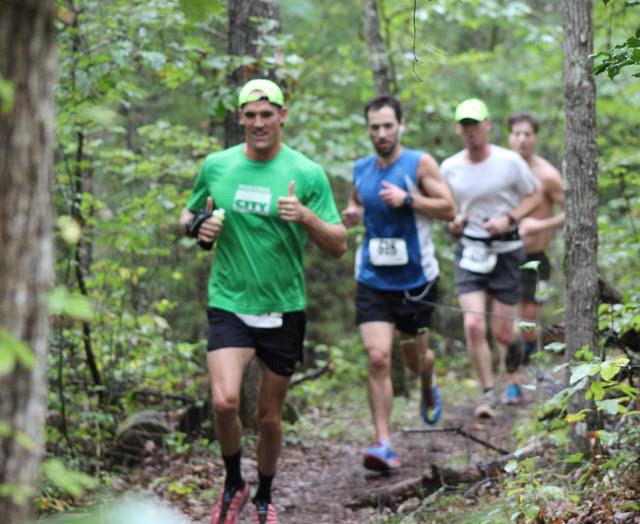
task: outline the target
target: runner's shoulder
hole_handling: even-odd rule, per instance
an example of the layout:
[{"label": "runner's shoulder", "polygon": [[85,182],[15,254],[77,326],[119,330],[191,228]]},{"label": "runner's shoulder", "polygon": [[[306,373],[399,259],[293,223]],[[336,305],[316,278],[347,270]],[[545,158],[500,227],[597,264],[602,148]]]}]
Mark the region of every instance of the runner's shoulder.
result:
[{"label": "runner's shoulder", "polygon": [[375,165],[377,157],[374,155],[367,155],[369,156],[361,157],[355,160],[354,164],[354,168],[357,169],[361,169],[371,165]]},{"label": "runner's shoulder", "polygon": [[453,167],[459,164],[465,165],[466,163],[465,157],[466,153],[466,149],[463,149],[449,157],[444,160],[441,164],[441,170],[445,171],[445,169]]},{"label": "runner's shoulder", "polygon": [[561,183],[561,175],[558,169],[548,161],[542,157],[535,155],[534,158],[534,162],[532,168],[536,175],[543,183],[547,182],[552,183]]},{"label": "runner's shoulder", "polygon": [[491,144],[491,153],[497,157],[503,158],[508,160],[526,164],[526,163],[519,153],[501,146]]}]

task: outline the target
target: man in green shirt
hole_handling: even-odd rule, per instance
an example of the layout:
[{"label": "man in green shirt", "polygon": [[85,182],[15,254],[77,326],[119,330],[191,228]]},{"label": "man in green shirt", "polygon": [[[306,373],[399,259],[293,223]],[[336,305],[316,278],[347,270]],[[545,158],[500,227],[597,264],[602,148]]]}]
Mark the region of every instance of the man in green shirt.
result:
[{"label": "man in green shirt", "polygon": [[[255,79],[247,83],[239,93],[239,121],[244,126],[245,142],[207,157],[195,184],[193,193],[179,220],[201,244],[217,244],[208,285],[208,314],[209,324],[207,361],[210,375],[216,430],[226,468],[225,488],[218,498],[212,516],[212,524],[234,524],[250,492],[240,470],[242,426],[239,417],[239,402],[243,371],[253,357],[257,357],[261,373],[257,413],[258,431],[257,455],[259,484],[253,500],[255,522],[276,523],[277,519],[271,499],[271,486],[282,444],[281,414],[284,401],[295,365],[301,359],[305,325],[305,291],[302,260],[304,245],[308,236],[327,254],[339,258],[346,250],[346,232],[335,204],[326,175],[320,166],[282,142],[281,131],[287,113],[281,88],[269,80]],[[191,227],[202,209],[215,212],[195,231]]]}]

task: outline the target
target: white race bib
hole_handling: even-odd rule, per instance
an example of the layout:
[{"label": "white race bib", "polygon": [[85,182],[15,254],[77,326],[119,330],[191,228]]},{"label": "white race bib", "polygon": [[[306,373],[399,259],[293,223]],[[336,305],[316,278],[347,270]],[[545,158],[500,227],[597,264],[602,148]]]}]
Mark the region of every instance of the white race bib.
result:
[{"label": "white race bib", "polygon": [[407,246],[405,240],[401,238],[372,238],[369,242],[369,254],[371,262],[374,266],[398,266],[408,264],[408,255]]},{"label": "white race bib", "polygon": [[236,316],[241,319],[243,323],[249,327],[258,328],[280,328],[283,324],[283,313],[271,313],[262,315],[240,314],[236,313]]},{"label": "white race bib", "polygon": [[494,268],[497,262],[497,256],[484,242],[465,242],[459,264],[460,268],[477,273],[490,273]]}]

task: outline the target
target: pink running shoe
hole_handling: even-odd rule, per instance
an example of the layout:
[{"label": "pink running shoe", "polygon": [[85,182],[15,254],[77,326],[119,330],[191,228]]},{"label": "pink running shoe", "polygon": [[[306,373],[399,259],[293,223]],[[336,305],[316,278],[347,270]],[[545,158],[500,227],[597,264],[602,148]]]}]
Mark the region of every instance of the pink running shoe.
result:
[{"label": "pink running shoe", "polygon": [[236,524],[240,512],[247,500],[249,495],[249,486],[246,481],[242,488],[234,490],[229,490],[225,489],[219,496],[213,509],[211,517],[211,524]]},{"label": "pink running shoe", "polygon": [[272,503],[260,502],[255,502],[253,510],[253,520],[254,524],[278,524],[276,510]]}]

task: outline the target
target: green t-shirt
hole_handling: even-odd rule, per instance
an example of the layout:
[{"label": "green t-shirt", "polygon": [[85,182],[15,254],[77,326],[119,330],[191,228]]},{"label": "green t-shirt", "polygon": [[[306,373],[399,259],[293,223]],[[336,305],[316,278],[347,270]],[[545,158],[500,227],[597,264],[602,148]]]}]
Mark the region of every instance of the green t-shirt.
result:
[{"label": "green t-shirt", "polygon": [[208,305],[236,313],[259,314],[302,310],[305,306],[305,288],[302,259],[307,233],[304,226],[281,220],[277,208],[277,198],[287,195],[290,182],[295,181],[295,193],[299,201],[326,223],[339,223],[340,219],[326,175],[320,166],[303,155],[283,144],[277,156],[269,161],[252,161],[244,154],[244,143],[210,155],[203,164],[187,207],[194,214],[204,208],[208,196],[213,197],[215,208],[225,209],[224,226],[216,242],[216,255],[211,269],[208,286]]}]

